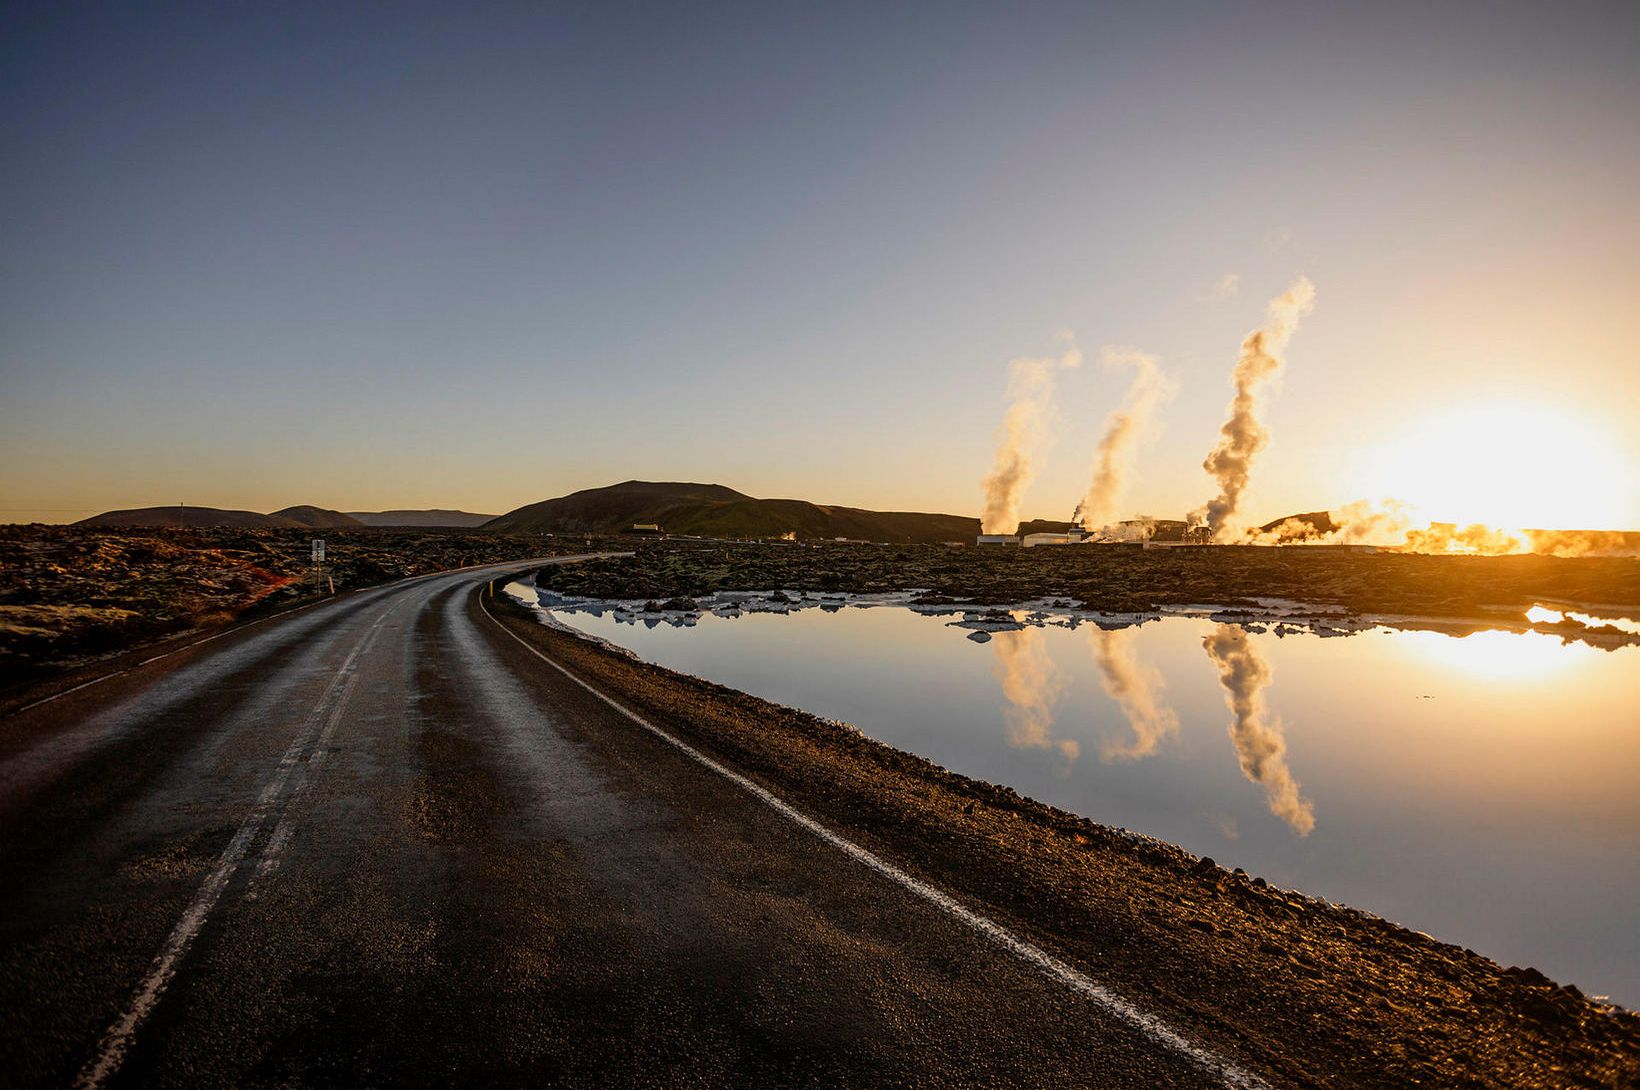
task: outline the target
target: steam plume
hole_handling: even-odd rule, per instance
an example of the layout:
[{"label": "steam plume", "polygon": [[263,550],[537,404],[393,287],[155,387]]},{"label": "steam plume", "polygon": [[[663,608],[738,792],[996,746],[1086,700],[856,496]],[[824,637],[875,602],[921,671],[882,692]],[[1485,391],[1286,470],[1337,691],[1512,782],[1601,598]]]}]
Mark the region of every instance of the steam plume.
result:
[{"label": "steam plume", "polygon": [[1136,657],[1130,629],[1107,630],[1095,628],[1091,631],[1090,641],[1105,693],[1118,703],[1132,728],[1133,738],[1125,743],[1106,738],[1101,744],[1101,758],[1106,761],[1141,759],[1153,753],[1164,738],[1178,734],[1179,724],[1176,714],[1159,698],[1163,678],[1154,667],[1142,666]]},{"label": "steam plume", "polygon": [[1412,521],[1411,511],[1406,505],[1392,499],[1381,502],[1359,501],[1326,512],[1332,528],[1320,526],[1304,517],[1292,517],[1271,528],[1247,537],[1249,543],[1263,545],[1301,544],[1361,544],[1399,546],[1405,543]]},{"label": "steam plume", "polygon": [[1054,714],[1053,707],[1063,691],[1063,682],[1056,674],[1040,630],[995,631],[990,645],[995,649],[994,674],[1000,681],[1009,706],[1005,713],[1009,744],[1016,748],[1056,749],[1068,760],[1073,761],[1079,756],[1080,746],[1076,740],[1053,738]]},{"label": "steam plume", "polygon": [[1525,534],[1531,543],[1531,551],[1541,554],[1570,557],[1581,556],[1640,556],[1640,534],[1632,531],[1571,531],[1527,530]]},{"label": "steam plume", "polygon": [[1336,528],[1331,538],[1338,544],[1374,544],[1391,540],[1407,532],[1411,516],[1407,507],[1396,500],[1387,500],[1379,504],[1360,500],[1328,513]]},{"label": "steam plume", "polygon": [[1279,374],[1284,365],[1284,352],[1301,318],[1313,310],[1315,290],[1309,279],[1301,277],[1268,305],[1266,324],[1245,337],[1231,378],[1237,392],[1229,406],[1229,416],[1221,428],[1221,439],[1202,466],[1219,483],[1219,494],[1190,516],[1191,523],[1205,523],[1215,541],[1232,540],[1235,532],[1234,522],[1242,494],[1248,483],[1252,462],[1268,441],[1268,431],[1259,419],[1260,395],[1264,386]]},{"label": "steam plume", "polygon": [[[1156,532],[1156,518],[1141,514],[1132,519],[1107,524],[1093,532],[1093,540],[1108,542],[1142,542],[1150,540]],[[1079,505],[1074,520],[1080,524],[1082,507]]]},{"label": "steam plume", "polygon": [[1406,548],[1410,551],[1430,553],[1461,553],[1485,555],[1504,555],[1531,551],[1524,537],[1517,532],[1477,523],[1461,527],[1451,523],[1431,522],[1425,530],[1410,530],[1406,536]]},{"label": "steam plume", "polygon": [[1640,532],[1518,529],[1491,526],[1480,522],[1466,525],[1431,521],[1421,528],[1415,523],[1415,509],[1391,498],[1377,503],[1358,501],[1327,512],[1333,527],[1326,529],[1301,516],[1292,518],[1246,539],[1251,543],[1263,545],[1311,544],[1365,544],[1420,553],[1494,556],[1530,553],[1567,557],[1640,555]]},{"label": "steam plume", "polygon": [[1315,824],[1312,803],[1300,797],[1299,788],[1285,761],[1285,742],[1279,720],[1269,716],[1262,695],[1272,677],[1270,670],[1248,641],[1246,631],[1235,625],[1219,624],[1213,633],[1204,638],[1204,647],[1217,667],[1227,703],[1235,718],[1229,730],[1244,777],[1263,786],[1270,811],[1288,823],[1301,837],[1310,834]]},{"label": "steam plume", "polygon": [[1107,368],[1134,367],[1136,372],[1121,406],[1107,418],[1104,433],[1096,454],[1092,480],[1078,508],[1078,518],[1083,528],[1089,532],[1106,527],[1116,518],[1118,504],[1131,476],[1134,450],[1145,437],[1151,417],[1158,405],[1172,396],[1176,387],[1158,368],[1154,357],[1130,348],[1106,347],[1102,353],[1102,362]]},{"label": "steam plume", "polygon": [[1010,405],[998,430],[998,445],[992,472],[984,479],[985,502],[982,517],[982,532],[990,534],[1012,534],[1018,529],[1022,496],[1034,473],[1032,462],[1053,396],[1056,371],[1079,366],[1082,358],[1080,351],[1071,343],[1059,358],[1023,358],[1012,361],[1008,392]]}]

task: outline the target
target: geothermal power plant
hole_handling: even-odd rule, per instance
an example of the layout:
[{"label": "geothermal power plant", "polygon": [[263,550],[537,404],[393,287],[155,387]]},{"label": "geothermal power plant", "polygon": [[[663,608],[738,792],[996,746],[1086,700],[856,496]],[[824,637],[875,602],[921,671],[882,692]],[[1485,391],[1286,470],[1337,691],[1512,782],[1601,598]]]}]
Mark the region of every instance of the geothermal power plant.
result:
[{"label": "geothermal power plant", "polygon": [[[1121,405],[1108,416],[1094,456],[1090,481],[1067,531],[1018,535],[1023,494],[1035,474],[1036,452],[1052,406],[1059,373],[1080,367],[1082,354],[1072,343],[1057,357],[1015,359],[1010,365],[1009,404],[1000,425],[993,469],[983,480],[984,502],[978,546],[1021,546],[1149,542],[1155,526],[1147,518],[1120,523],[1116,517],[1133,473],[1137,450],[1148,434],[1156,411],[1176,393],[1176,384],[1162,372],[1155,357],[1131,348],[1105,347],[1100,356],[1106,370],[1130,370],[1134,373]],[[1285,351],[1302,318],[1314,308],[1315,288],[1302,276],[1268,304],[1265,324],[1245,335],[1230,378],[1234,391],[1218,440],[1202,464],[1217,486],[1217,494],[1187,516],[1181,544],[1235,543],[1251,540],[1236,518],[1255,460],[1268,442],[1269,434],[1260,417],[1262,393],[1285,367]]]}]

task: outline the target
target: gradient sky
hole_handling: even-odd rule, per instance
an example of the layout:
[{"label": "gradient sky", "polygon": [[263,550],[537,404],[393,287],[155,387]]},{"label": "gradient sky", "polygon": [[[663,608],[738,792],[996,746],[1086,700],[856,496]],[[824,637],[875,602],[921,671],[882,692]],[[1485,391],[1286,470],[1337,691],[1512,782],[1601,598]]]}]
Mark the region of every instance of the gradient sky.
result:
[{"label": "gradient sky", "polygon": [[[441,506],[493,511],[631,477],[718,481],[751,493],[882,508],[977,512],[1011,356],[1047,354],[1071,330],[1091,362],[1061,380],[1056,438],[1024,503],[1027,516],[1068,517],[1123,379],[1095,365],[1100,345],[1132,345],[1158,355],[1179,383],[1128,507],[1175,517],[1213,494],[1200,463],[1217,436],[1238,341],[1296,274],[1315,280],[1319,304],[1296,337],[1247,509],[1255,520],[1428,486],[1419,459],[1457,434],[1430,479],[1497,494],[1530,450],[1547,469],[1520,493],[1561,524],[1640,528],[1640,214],[1640,5],[1224,5],[940,4],[6,6],[0,28],[0,519],[65,521],[108,508],[178,502],[266,510],[300,502],[347,509]],[[1480,406],[1482,425],[1454,431],[1440,423]],[[1487,444],[1484,412],[1512,422]]]}]

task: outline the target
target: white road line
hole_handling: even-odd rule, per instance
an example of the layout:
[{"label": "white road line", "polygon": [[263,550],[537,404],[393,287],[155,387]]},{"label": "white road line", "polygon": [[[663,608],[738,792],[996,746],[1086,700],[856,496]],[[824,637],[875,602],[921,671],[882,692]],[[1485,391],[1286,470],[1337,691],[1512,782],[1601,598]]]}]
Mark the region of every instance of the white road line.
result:
[{"label": "white road line", "polygon": [[261,884],[271,877],[277,870],[285,847],[294,831],[293,823],[287,810],[281,817],[269,839],[256,869],[252,884],[246,895],[247,900],[259,899]]},{"label": "white road line", "polygon": [[400,603],[396,602],[377,619],[348,656],[281,757],[272,779],[263,789],[253,810],[243,821],[137,987],[128,1005],[101,1039],[95,1058],[83,1068],[74,1085],[82,1090],[95,1090],[119,1069],[134,1040],[136,1032],[162,996],[180,962],[203,927],[262,826],[277,809],[286,786],[316,734],[327,739],[340,718],[352,686],[356,663],[373,643],[387,617]]},{"label": "white road line", "polygon": [[112,673],[95,678],[24,706],[9,714],[18,714],[68,695],[72,693],[125,674],[130,670],[120,670]]},{"label": "white road line", "polygon": [[256,898],[258,891],[257,886],[276,872],[281,862],[283,853],[294,831],[295,824],[290,811],[308,787],[314,766],[322,761],[345,709],[356,679],[353,663],[372,649],[386,620],[405,600],[401,597],[374,622],[364,641],[341,670],[348,675],[344,689],[334,706],[295,784],[290,790],[281,810],[279,819],[261,853],[247,898]]},{"label": "white road line", "polygon": [[734,783],[798,826],[906,890],[917,895],[1134,1028],[1221,1079],[1224,1085],[1239,1090],[1271,1090],[1266,1081],[1202,1046],[1197,1045],[1171,1026],[1067,963],[1012,933],[1000,924],[968,908],[943,891],[912,876],[859,845],[815,821],[752,780],[724,766],[616,701],[534,647],[509,629],[490,612],[481,595],[480,608],[505,633],[531,653],[611,708],[701,765]]}]

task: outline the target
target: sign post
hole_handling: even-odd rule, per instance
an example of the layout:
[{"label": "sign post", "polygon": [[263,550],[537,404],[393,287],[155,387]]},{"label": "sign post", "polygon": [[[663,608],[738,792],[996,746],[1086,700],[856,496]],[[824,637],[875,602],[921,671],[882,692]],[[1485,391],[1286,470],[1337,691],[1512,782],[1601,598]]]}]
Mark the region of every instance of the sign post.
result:
[{"label": "sign post", "polygon": [[325,539],[311,539],[311,555],[315,587],[316,591],[322,582],[322,572],[325,555]]}]

